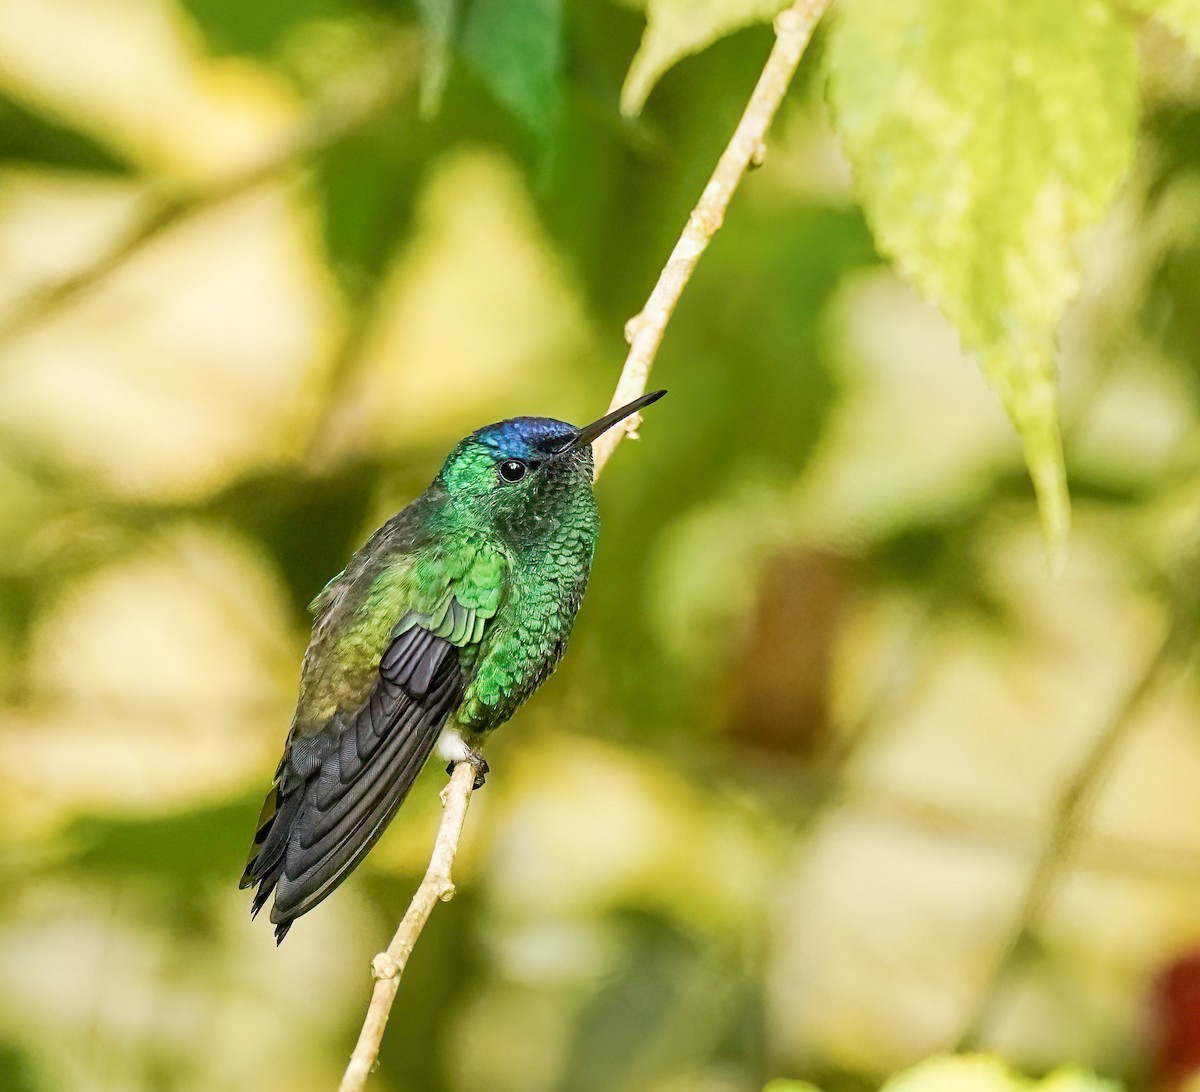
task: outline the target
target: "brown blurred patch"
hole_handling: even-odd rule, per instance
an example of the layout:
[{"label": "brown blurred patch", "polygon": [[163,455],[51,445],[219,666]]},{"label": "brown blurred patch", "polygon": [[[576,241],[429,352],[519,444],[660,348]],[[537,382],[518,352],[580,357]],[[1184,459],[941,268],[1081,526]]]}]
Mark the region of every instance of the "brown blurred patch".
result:
[{"label": "brown blurred patch", "polygon": [[836,638],[845,617],[849,584],[842,562],[832,554],[815,551],[781,554],[765,564],[755,612],[745,650],[733,665],[734,695],[729,730],[731,737],[756,749],[808,758],[814,757],[827,745],[830,734],[829,683]]},{"label": "brown blurred patch", "polygon": [[1178,1092],[1190,1086],[1190,1081],[1200,1074],[1200,949],[1194,949],[1181,954],[1162,971],[1155,982],[1150,1004],[1151,1069],[1149,1087],[1156,1092]]}]

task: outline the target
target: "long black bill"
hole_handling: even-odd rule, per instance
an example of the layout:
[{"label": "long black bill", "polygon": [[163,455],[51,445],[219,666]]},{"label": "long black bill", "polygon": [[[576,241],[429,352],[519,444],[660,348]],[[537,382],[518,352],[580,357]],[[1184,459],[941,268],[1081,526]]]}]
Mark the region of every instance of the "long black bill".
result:
[{"label": "long black bill", "polygon": [[563,454],[591,443],[599,436],[634,413],[658,400],[666,394],[667,390],[659,390],[644,395],[604,416],[596,421],[581,428],[576,436],[563,447],[559,453]]}]

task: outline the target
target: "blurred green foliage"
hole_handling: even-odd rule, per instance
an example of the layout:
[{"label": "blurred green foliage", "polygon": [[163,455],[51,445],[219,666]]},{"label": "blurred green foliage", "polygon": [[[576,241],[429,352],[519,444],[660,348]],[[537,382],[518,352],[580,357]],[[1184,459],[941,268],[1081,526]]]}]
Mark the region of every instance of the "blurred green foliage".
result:
[{"label": "blurred green foliage", "polygon": [[[591,587],[564,667],[490,747],[494,775],[472,804],[453,902],[437,910],[406,972],[375,1088],[757,1092],[762,1086],[856,1089],[1181,1087],[1198,1062],[1177,982],[1200,939],[1200,740],[1194,680],[1200,315],[1200,72],[1191,4],[984,4],[844,2],[840,22],[819,30],[769,142],[679,305],[654,374],[671,392],[598,486],[604,525]],[[519,412],[589,420],[608,402],[623,352],[622,325],[639,309],[761,72],[778,4],[459,1],[4,0],[0,17],[0,1089],[333,1088],[365,1007],[368,961],[389,935],[428,857],[442,773],[432,769],[365,866],[277,951],[234,887],[290,714],[311,599],[376,524],[423,488],[459,435]],[[982,355],[1018,423],[1036,402],[1043,493],[1060,425],[1076,516],[1063,575],[1052,577],[1019,442],[958,340]],[[1047,848],[1074,777],[1110,733],[1117,743],[1068,838]],[[1049,852],[1052,894],[1032,921],[1018,920],[1031,869]],[[940,1059],[982,1010],[981,1046],[1008,1060]],[[1052,356],[1060,366],[1061,411],[1050,412]],[[881,254],[958,325],[915,297]]]},{"label": "blurred green foliage", "polygon": [[97,172],[126,172],[130,165],[111,149],[64,124],[60,124],[11,98],[0,94],[0,155],[6,163],[54,167]]}]

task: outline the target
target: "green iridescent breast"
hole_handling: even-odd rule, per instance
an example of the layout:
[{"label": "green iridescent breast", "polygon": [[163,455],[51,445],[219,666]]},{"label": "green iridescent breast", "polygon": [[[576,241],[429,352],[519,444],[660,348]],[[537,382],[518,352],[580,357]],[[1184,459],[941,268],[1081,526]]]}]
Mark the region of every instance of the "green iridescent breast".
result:
[{"label": "green iridescent breast", "polygon": [[556,667],[564,652],[585,591],[593,557],[599,521],[591,490],[579,494],[556,522],[551,532],[539,541],[526,543],[512,556],[508,587],[503,608],[486,628],[473,675],[455,720],[461,727],[475,733],[488,732],[507,720]]}]

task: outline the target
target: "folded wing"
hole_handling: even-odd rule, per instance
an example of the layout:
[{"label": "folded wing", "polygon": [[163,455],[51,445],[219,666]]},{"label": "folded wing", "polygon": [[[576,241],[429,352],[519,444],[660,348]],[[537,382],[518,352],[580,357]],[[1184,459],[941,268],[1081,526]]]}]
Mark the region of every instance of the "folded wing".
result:
[{"label": "folded wing", "polygon": [[282,940],[294,920],[325,898],[349,873],[376,842],[406,796],[434,746],[444,723],[461,698],[465,678],[460,661],[461,646],[477,635],[444,622],[463,610],[452,598],[438,618],[411,614],[404,617],[382,657],[370,696],[355,712],[338,711],[319,732],[304,737],[293,731],[264,807],[241,887],[258,884],[252,907],[256,914],[274,892],[271,921],[275,923],[277,942]]}]

